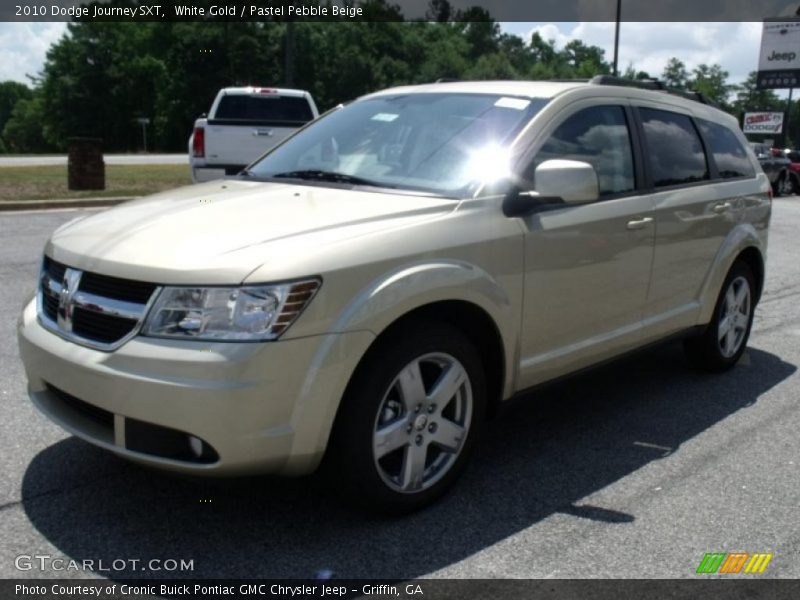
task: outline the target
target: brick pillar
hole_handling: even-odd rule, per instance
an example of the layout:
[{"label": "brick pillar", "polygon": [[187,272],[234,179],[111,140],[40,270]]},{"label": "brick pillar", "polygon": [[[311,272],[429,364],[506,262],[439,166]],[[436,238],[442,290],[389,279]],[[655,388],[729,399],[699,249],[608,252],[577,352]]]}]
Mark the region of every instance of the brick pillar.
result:
[{"label": "brick pillar", "polygon": [[105,190],[105,168],[102,151],[102,139],[94,138],[76,138],[68,139],[69,155],[68,160],[68,189],[73,190]]}]

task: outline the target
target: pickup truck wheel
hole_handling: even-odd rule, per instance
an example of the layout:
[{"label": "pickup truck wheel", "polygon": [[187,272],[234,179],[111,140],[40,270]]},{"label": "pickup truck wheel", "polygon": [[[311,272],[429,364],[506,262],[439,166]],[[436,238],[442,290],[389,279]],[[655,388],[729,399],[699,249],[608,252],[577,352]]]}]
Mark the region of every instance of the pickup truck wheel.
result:
[{"label": "pickup truck wheel", "polygon": [[486,390],[482,363],[473,343],[456,328],[437,323],[426,323],[399,331],[381,340],[358,370],[339,411],[331,443],[332,469],[328,472],[350,498],[370,509],[393,514],[407,513],[431,503],[452,485],[465,466],[484,417]]},{"label": "pickup truck wheel", "polygon": [[710,371],[724,371],[734,366],[745,350],[752,325],[755,306],[755,279],[749,266],[742,261],[738,261],[732,266],[724,283],[711,321],[703,334],[686,340],[683,345],[690,363],[699,368]]}]

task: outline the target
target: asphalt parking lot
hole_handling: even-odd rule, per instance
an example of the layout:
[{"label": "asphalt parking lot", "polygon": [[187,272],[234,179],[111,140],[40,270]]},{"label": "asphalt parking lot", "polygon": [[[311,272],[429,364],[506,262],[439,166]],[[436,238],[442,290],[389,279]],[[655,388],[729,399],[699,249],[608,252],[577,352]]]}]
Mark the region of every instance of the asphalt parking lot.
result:
[{"label": "asphalt parking lot", "polygon": [[214,482],[178,478],[134,466],[66,434],[35,411],[25,395],[25,379],[16,348],[15,323],[22,304],[34,288],[43,241],[54,228],[80,214],[76,211],[0,213],[0,399],[4,408],[0,426],[0,577],[81,577],[82,571],[16,570],[15,557],[28,554],[111,563],[119,559],[192,559],[192,573],[141,571],[131,568],[103,575],[142,577],[312,577],[323,569],[343,578],[479,577],[556,578],[589,577],[692,578],[705,552],[773,552],[765,577],[800,578],[800,298],[800,197],[774,202],[766,291],[758,309],[749,349],[740,365],[727,374],[712,376],[687,369],[679,344],[668,344],[544,390],[510,408],[488,426],[474,462],[452,494],[426,511],[394,521],[360,513],[339,504],[318,477],[289,480],[267,478]]}]

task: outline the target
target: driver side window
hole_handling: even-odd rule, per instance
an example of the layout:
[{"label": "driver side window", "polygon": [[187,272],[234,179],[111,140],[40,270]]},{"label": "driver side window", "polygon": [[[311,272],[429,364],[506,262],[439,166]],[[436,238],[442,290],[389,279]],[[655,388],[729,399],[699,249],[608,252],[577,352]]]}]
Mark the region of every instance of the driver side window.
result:
[{"label": "driver side window", "polygon": [[566,159],[586,162],[592,165],[597,173],[600,196],[620,194],[633,191],[636,187],[630,136],[625,112],[621,106],[597,106],[584,109],[567,118],[553,133],[538,152],[535,158],[524,174],[525,179],[534,182],[534,172],[537,166],[546,160],[557,159]]}]

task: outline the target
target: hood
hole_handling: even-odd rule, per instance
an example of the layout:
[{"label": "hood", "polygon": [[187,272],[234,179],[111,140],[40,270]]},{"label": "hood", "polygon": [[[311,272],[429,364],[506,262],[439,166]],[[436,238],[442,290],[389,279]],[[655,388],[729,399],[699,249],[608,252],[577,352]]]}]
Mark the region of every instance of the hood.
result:
[{"label": "hood", "polygon": [[244,280],[249,273],[268,262],[291,254],[292,263],[307,263],[307,272],[297,272],[298,277],[314,274],[312,255],[325,251],[325,247],[389,228],[404,227],[435,218],[453,210],[457,204],[455,200],[352,189],[232,180],[221,180],[174,190],[132,202],[70,222],[55,231],[47,245],[46,253],[57,261],[81,269],[124,278],[170,284],[235,284]]}]

